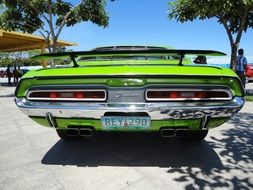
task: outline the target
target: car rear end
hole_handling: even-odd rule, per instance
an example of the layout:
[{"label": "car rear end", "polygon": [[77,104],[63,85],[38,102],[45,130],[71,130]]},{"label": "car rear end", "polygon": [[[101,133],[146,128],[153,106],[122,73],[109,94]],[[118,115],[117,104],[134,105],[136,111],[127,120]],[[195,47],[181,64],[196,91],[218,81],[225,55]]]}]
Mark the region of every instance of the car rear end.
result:
[{"label": "car rear end", "polygon": [[200,136],[207,133],[208,129],[216,127],[225,122],[238,112],[244,104],[244,90],[239,79],[231,70],[214,67],[163,65],[129,65],[110,66],[102,66],[69,68],[47,69],[28,72],[21,80],[15,92],[16,99],[16,103],[21,110],[33,120],[42,125],[55,128],[61,137],[86,136],[91,136],[94,132],[99,131],[150,132],[160,132],[163,137],[180,136],[186,136],[190,134],[200,133]]}]

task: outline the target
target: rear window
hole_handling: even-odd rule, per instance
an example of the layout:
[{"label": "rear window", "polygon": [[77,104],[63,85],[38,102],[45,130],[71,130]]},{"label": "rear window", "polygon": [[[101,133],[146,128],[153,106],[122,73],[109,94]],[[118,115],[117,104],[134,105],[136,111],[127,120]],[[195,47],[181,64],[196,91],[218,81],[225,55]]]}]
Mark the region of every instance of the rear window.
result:
[{"label": "rear window", "polygon": [[95,57],[96,56],[92,57],[80,57],[78,61],[106,61],[123,60],[178,60],[181,58],[178,56],[99,56]]}]

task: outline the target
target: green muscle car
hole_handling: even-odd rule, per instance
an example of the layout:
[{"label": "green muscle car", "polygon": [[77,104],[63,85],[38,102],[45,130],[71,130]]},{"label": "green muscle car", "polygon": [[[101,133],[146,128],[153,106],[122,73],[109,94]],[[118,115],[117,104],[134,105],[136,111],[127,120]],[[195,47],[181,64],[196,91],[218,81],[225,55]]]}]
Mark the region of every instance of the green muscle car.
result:
[{"label": "green muscle car", "polygon": [[60,138],[67,140],[82,136],[87,137],[98,131],[149,132],[160,132],[162,137],[170,137],[179,136],[194,140],[201,140],[205,138],[209,129],[219,126],[236,114],[244,106],[244,89],[239,78],[233,71],[229,69],[191,63],[190,59],[185,58],[186,55],[207,56],[221,56],[226,54],[217,51],[201,50],[179,50],[150,46],[110,46],[97,48],[91,51],[69,52],[39,55],[34,59],[44,59],[69,58],[73,61],[69,66],[57,68],[50,68],[30,71],[23,76],[18,85],[15,92],[15,100],[18,107],[35,122],[55,129]]}]

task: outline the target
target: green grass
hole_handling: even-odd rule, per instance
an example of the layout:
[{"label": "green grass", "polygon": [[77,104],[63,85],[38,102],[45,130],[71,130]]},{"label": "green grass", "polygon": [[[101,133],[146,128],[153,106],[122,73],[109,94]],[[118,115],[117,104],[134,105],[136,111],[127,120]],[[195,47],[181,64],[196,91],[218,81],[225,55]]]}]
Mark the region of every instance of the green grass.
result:
[{"label": "green grass", "polygon": [[245,96],[247,102],[248,101],[253,101],[253,96]]}]

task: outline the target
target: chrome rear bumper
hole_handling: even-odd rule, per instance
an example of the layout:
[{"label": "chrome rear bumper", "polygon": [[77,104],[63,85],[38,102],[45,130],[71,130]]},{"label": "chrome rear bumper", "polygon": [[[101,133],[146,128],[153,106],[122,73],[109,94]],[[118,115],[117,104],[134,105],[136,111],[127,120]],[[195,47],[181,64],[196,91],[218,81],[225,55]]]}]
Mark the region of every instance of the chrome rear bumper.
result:
[{"label": "chrome rear bumper", "polygon": [[152,120],[180,119],[189,119],[208,118],[231,117],[237,113],[243,106],[245,102],[244,98],[236,97],[230,101],[208,102],[167,102],[145,103],[96,103],[74,102],[38,102],[30,101],[25,98],[16,98],[15,101],[17,105],[26,115],[31,116],[38,116],[45,117],[49,112],[53,117],[68,118],[79,118],[100,119],[106,113],[110,112],[133,113],[138,113],[143,112],[148,113]]}]

